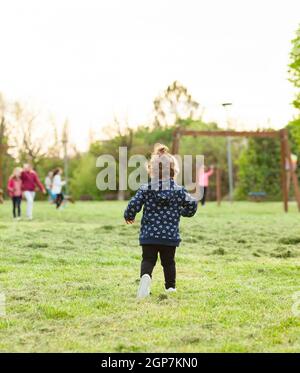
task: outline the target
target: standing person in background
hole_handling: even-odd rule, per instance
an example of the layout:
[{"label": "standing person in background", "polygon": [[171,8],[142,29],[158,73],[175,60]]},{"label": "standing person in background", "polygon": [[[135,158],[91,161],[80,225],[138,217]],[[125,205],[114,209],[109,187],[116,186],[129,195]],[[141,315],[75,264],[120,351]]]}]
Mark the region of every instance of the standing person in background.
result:
[{"label": "standing person in background", "polygon": [[51,190],[53,195],[55,195],[55,201],[57,210],[60,207],[64,199],[64,196],[62,192],[62,187],[67,183],[64,181],[62,181],[61,176],[63,172],[61,168],[58,168],[54,170],[53,175],[52,190]]},{"label": "standing person in background", "polygon": [[288,158],[287,157],[285,161],[286,179],[287,187],[288,193],[289,193],[292,176],[292,173],[296,171],[297,169],[297,162],[298,158],[297,155],[293,154],[291,154],[291,166]]},{"label": "standing person in background", "polygon": [[21,212],[22,190],[22,182],[21,178],[22,168],[18,167],[14,169],[13,173],[9,179],[8,182],[7,189],[10,197],[11,197],[13,205],[13,218],[19,220],[21,219]]},{"label": "standing person in background", "polygon": [[31,165],[27,163],[28,164],[24,164],[22,174],[21,172],[22,188],[23,194],[27,202],[26,213],[27,218],[32,221],[33,215],[33,206],[35,195],[35,191],[37,186],[45,195],[46,191],[43,185],[40,181],[38,176],[36,172],[33,170]]},{"label": "standing person in background", "polygon": [[209,184],[209,180],[210,176],[214,173],[214,166],[212,165],[208,171],[206,166],[202,166],[200,169],[199,176],[199,184],[200,188],[203,188],[203,196],[201,200],[202,207],[203,205],[204,207],[206,200],[207,195],[207,191]]},{"label": "standing person in background", "polygon": [[53,175],[53,171],[49,171],[48,174],[45,179],[45,184],[46,190],[48,194],[49,197],[48,198],[49,202],[53,202],[55,200],[55,196],[52,193],[52,187]]}]

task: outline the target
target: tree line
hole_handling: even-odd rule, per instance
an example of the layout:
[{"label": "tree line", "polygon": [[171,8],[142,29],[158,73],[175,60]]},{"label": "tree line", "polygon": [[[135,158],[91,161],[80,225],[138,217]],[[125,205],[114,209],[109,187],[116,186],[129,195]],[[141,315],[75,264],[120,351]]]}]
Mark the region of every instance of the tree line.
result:
[{"label": "tree line", "polygon": [[[154,142],[160,142],[172,147],[172,134],[177,125],[186,129],[207,130],[221,130],[217,123],[206,123],[203,119],[204,108],[193,98],[186,87],[177,81],[173,81],[153,102],[153,121],[148,124],[144,124],[135,129],[131,128],[127,123],[122,123],[116,118],[108,127],[110,135],[109,140],[92,140],[86,153],[77,151],[75,146],[69,145],[68,159],[69,169],[69,191],[77,199],[122,199],[127,196],[123,193],[100,192],[96,186],[96,176],[99,171],[96,167],[96,158],[103,154],[111,154],[117,159],[119,146],[126,146],[128,150],[128,156],[135,154],[145,154],[149,156]],[[15,164],[30,161],[42,177],[51,169],[58,166],[63,167],[63,141],[67,141],[67,122],[62,133],[58,131],[53,120],[49,119],[48,123],[42,122],[38,114],[32,112],[25,106],[17,102],[9,103],[0,94],[0,188],[4,189],[8,178]],[[235,199],[245,199],[251,191],[265,191],[269,199],[280,199],[280,145],[278,139],[266,138],[254,138],[246,139],[234,138],[232,144],[234,173]],[[181,142],[180,154],[204,154],[206,164],[213,164],[222,170],[222,194],[226,197],[228,190],[226,148],[226,139],[209,137],[199,138],[183,138]],[[298,114],[291,123],[285,124],[289,132],[292,153],[300,156],[300,27],[293,40],[290,56],[289,77],[296,90],[295,98],[293,102],[294,107],[298,110]],[[215,198],[214,191],[214,179],[212,179],[211,192],[211,199]]]}]

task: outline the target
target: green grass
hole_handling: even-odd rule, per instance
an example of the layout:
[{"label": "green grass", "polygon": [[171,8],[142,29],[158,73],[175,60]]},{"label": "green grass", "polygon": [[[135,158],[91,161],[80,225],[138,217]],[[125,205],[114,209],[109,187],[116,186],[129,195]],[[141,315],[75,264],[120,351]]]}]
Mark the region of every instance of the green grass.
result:
[{"label": "green grass", "polygon": [[137,239],[139,225],[125,226],[122,217],[125,202],[86,202],[68,206],[64,211],[57,211],[46,203],[35,203],[35,221],[13,222],[10,215],[10,202],[0,207],[0,288],[6,295],[6,317],[0,317],[0,351],[30,351],[137,352],[249,352],[253,351],[300,352],[300,317],[293,316],[291,308],[293,303],[292,294],[300,289],[300,243],[299,214],[293,204],[290,214],[284,214],[280,203],[244,203],[224,204],[218,208],[213,202],[200,210],[193,219],[182,218],[182,244],[177,253],[178,293],[167,296],[164,292],[161,265],[156,265],[151,298],[139,303],[135,298],[139,274],[140,252]]}]

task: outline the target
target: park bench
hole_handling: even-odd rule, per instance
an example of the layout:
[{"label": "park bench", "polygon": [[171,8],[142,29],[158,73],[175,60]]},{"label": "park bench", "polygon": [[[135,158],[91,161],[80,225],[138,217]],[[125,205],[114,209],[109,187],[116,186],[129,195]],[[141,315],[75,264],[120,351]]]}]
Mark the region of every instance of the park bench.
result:
[{"label": "park bench", "polygon": [[250,200],[257,202],[261,202],[262,201],[266,198],[267,194],[267,193],[263,191],[260,191],[256,192],[249,192],[248,195],[250,198]]}]

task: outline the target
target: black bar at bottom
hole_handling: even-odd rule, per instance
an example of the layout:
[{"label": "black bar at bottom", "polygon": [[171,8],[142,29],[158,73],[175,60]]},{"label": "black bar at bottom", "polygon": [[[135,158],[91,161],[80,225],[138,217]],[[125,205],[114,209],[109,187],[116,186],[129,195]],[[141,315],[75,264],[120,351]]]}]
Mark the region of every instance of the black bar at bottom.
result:
[{"label": "black bar at bottom", "polygon": [[217,368],[221,369],[228,368],[232,369],[237,368],[269,368],[273,367],[287,369],[293,367],[300,367],[300,354],[212,354],[184,354],[176,353],[172,354],[132,353],[116,353],[74,354],[69,353],[47,354],[32,354],[28,353],[20,354],[8,354],[4,353],[0,355],[0,368],[10,368],[33,369],[55,369],[60,368],[89,370],[96,373],[99,369],[116,368],[120,368],[129,371],[135,371],[142,368],[152,368],[156,369],[163,368],[190,369]]}]

